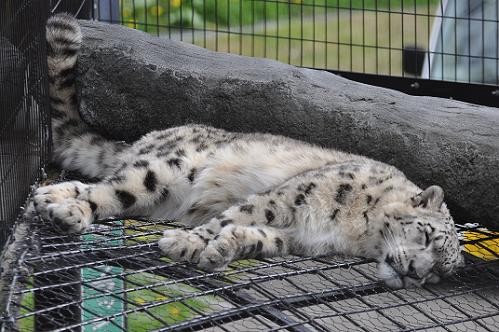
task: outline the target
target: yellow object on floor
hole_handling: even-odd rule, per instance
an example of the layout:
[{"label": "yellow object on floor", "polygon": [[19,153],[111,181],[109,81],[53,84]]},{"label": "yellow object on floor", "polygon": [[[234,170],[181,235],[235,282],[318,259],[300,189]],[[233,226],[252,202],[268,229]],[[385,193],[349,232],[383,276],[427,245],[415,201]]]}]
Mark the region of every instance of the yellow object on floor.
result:
[{"label": "yellow object on floor", "polygon": [[499,259],[499,232],[487,231],[482,231],[478,232],[474,231],[463,231],[463,235],[465,242],[472,241],[479,241],[472,243],[464,245],[464,251],[481,259],[486,260],[492,260]]}]

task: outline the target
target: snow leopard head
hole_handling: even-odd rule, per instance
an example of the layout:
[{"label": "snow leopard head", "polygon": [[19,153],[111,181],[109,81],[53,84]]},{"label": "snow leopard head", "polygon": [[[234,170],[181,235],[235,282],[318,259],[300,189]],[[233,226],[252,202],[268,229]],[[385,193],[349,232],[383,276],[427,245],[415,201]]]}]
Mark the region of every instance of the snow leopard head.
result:
[{"label": "snow leopard head", "polygon": [[458,237],[451,217],[443,201],[443,190],[437,186],[431,186],[406,202],[388,204],[382,209],[381,224],[378,230],[381,237],[381,255],[377,257],[379,277],[391,288],[398,288],[416,286],[420,286],[427,282],[434,283],[439,281],[441,277],[448,276],[464,265],[464,259],[461,253]]}]

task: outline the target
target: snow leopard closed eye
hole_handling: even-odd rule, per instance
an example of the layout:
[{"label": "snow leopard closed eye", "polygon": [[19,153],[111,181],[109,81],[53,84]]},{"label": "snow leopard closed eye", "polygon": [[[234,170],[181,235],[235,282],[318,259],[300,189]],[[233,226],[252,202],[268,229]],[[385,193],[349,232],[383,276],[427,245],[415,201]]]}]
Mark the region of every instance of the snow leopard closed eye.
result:
[{"label": "snow leopard closed eye", "polygon": [[176,219],[193,228],[189,230],[167,230],[158,244],[164,254],[176,260],[191,262],[206,270],[223,270],[233,260],[251,257],[270,257],[291,254],[313,256],[331,254],[362,256],[378,261],[380,278],[390,287],[420,285],[451,273],[463,263],[451,215],[443,202],[443,191],[437,186],[422,190],[395,167],[362,156],[324,148],[281,136],[258,133],[246,134],[193,124],[151,132],[132,144],[108,140],[84,124],[78,115],[78,101],[75,80],[77,57],[82,38],[78,22],[68,15],[55,15],[47,23],[48,60],[54,146],[54,159],[63,167],[101,180],[90,184],[74,181],[39,188],[34,195],[34,209],[63,232],[79,232],[86,229],[99,217],[140,215]]},{"label": "snow leopard closed eye", "polygon": [[[440,187],[433,186],[410,200],[413,210],[406,206],[395,203],[385,207],[385,217],[384,226],[380,232],[386,245],[383,256],[378,265],[379,275],[391,286],[395,288],[411,285],[420,285],[426,282],[438,282],[441,276],[448,276],[464,263],[459,250],[459,244],[456,238],[451,219],[443,212],[443,192]],[[417,214],[413,212],[419,210]]]}]

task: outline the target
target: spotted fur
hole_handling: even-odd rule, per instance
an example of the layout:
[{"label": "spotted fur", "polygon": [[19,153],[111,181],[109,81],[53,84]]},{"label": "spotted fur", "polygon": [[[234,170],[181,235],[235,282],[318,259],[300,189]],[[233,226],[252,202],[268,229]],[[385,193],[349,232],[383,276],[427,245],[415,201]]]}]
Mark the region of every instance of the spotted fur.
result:
[{"label": "spotted fur", "polygon": [[463,262],[453,221],[443,201],[443,190],[437,186],[432,186],[423,191],[392,166],[361,156],[323,148],[284,137],[266,134],[240,134],[200,125],[188,125],[149,133],[131,145],[107,140],[87,127],[80,121],[74,79],[77,53],[81,42],[81,34],[76,20],[66,15],[56,15],[47,22],[51,105],[53,109],[54,157],[64,168],[77,170],[87,176],[101,179],[96,183],[67,182],[40,188],[35,192],[34,205],[40,214],[66,233],[84,231],[96,218],[136,215],[177,219],[194,228],[190,230],[167,230],[159,243],[162,252],[173,259],[192,262],[207,270],[224,269],[233,259],[268,257],[290,254],[318,256],[332,253],[367,257],[377,261],[380,278],[389,286],[396,288],[438,281],[439,277],[451,274]]}]

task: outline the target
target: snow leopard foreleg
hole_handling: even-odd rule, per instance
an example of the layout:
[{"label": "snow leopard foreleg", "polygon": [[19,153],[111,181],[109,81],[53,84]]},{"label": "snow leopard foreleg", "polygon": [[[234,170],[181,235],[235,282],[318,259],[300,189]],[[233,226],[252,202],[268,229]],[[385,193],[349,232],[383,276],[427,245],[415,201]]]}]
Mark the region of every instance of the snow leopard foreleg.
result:
[{"label": "snow leopard foreleg", "polygon": [[[285,229],[294,222],[294,209],[286,202],[285,195],[281,195],[277,192],[251,196],[243,204],[231,207],[215,218],[206,223],[191,230],[173,229],[164,232],[164,237],[158,242],[163,253],[175,260],[199,263],[202,268],[210,270],[223,268],[232,260],[245,257],[267,257],[286,254],[288,250],[288,236]],[[220,260],[216,252],[221,252],[224,259]]]},{"label": "snow leopard foreleg", "polygon": [[281,229],[269,226],[255,226],[229,225],[228,227],[224,227],[221,231],[206,247],[200,254],[198,266],[202,269],[207,271],[220,270],[224,270],[230,262],[237,259],[273,257],[285,255],[289,253],[289,232],[285,229]]}]

